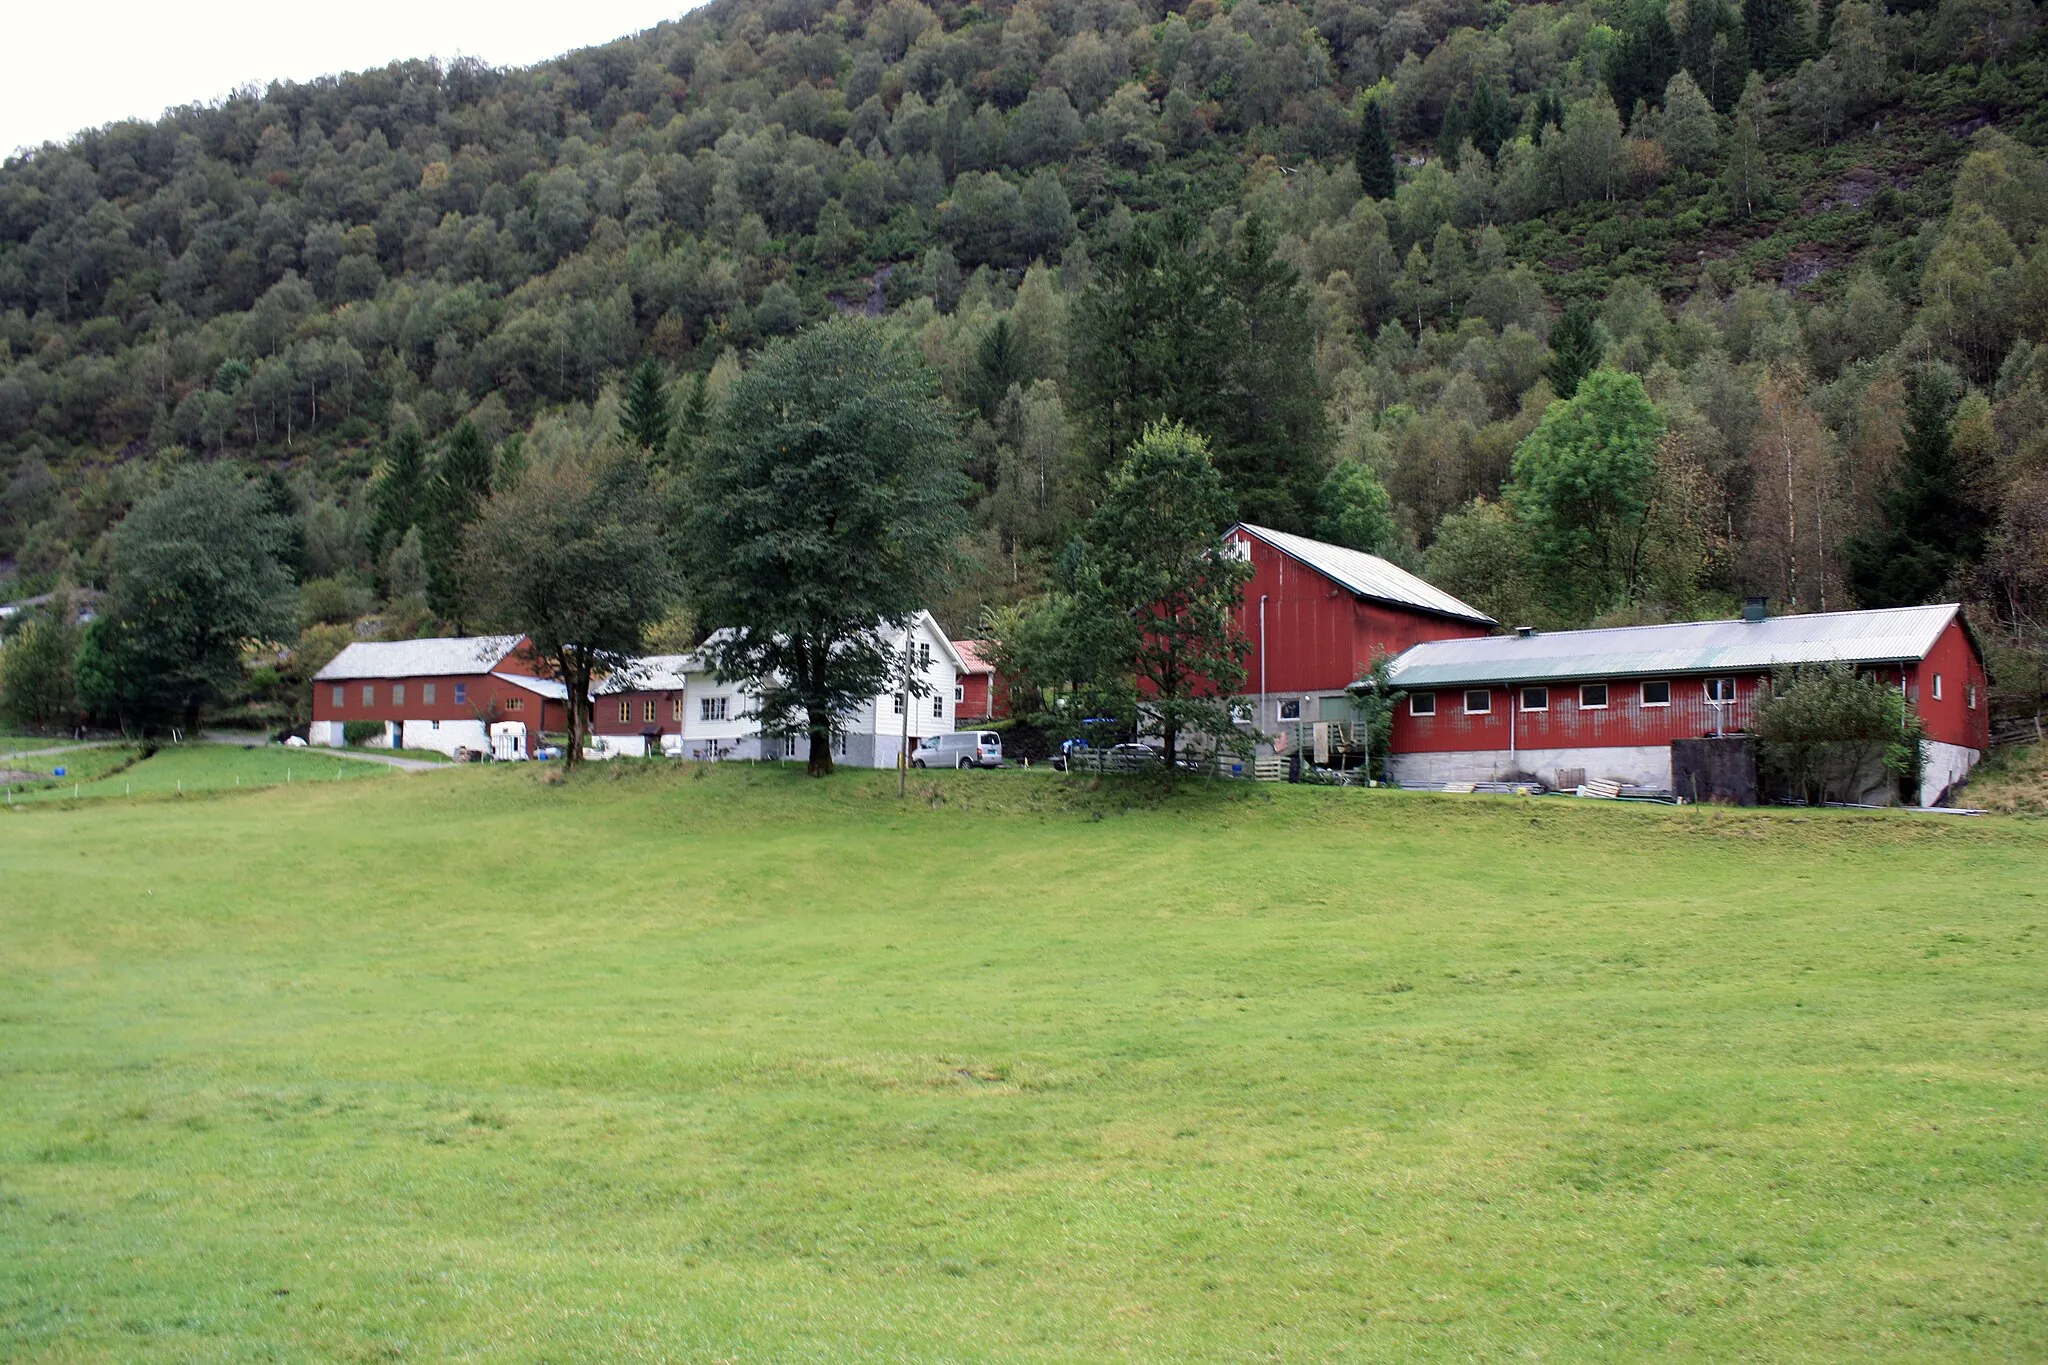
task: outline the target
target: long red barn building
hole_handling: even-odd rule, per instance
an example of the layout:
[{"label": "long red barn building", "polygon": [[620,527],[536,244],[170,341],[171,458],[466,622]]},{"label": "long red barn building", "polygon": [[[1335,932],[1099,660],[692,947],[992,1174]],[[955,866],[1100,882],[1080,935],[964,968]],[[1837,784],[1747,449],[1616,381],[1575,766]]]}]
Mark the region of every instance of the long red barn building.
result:
[{"label": "long red barn building", "polygon": [[527,639],[515,635],[350,643],[315,675],[309,743],[340,747],[349,724],[375,723],[380,729],[373,742],[385,747],[481,752],[493,749],[493,731],[510,734],[521,757],[538,752],[544,734],[567,730],[566,690],[560,682],[540,677]]},{"label": "long red barn building", "polygon": [[1596,630],[1535,633],[1419,644],[1394,661],[1393,683],[1408,695],[1395,713],[1390,773],[1399,782],[1415,784],[1533,776],[1556,787],[1591,778],[1664,789],[1672,786],[1671,742],[1747,730],[1774,668],[1797,664],[1846,662],[1901,687],[1927,731],[1919,804],[1936,804],[1982,756],[1990,743],[1984,660],[1956,604],[1769,618],[1757,601],[1742,619]]},{"label": "long red barn building", "polygon": [[1355,705],[1346,688],[1368,675],[1378,655],[1394,656],[1422,642],[1483,637],[1496,626],[1492,618],[1390,562],[1370,554],[1242,522],[1227,532],[1227,539],[1254,568],[1238,609],[1237,624],[1251,644],[1243,693],[1255,712],[1251,722],[1263,733],[1284,732],[1297,722],[1352,719]]}]

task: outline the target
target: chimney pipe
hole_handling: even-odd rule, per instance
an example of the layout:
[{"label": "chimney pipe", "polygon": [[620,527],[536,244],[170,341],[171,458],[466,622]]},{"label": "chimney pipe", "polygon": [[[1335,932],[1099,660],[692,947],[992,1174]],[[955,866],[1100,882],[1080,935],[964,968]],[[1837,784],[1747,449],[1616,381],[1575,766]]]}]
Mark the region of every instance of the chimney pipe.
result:
[{"label": "chimney pipe", "polygon": [[1746,622],[1761,622],[1768,619],[1768,597],[1760,595],[1746,597],[1741,618]]},{"label": "chimney pipe", "polygon": [[1535,627],[1528,625],[1525,625],[1516,627],[1516,637],[1522,639],[1528,639],[1533,637],[1536,633]]}]

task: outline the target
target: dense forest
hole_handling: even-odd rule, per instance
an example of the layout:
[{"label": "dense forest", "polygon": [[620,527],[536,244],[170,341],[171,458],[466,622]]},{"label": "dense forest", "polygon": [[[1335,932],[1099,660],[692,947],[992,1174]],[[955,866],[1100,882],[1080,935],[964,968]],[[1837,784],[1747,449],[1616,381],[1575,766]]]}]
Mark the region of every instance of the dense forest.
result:
[{"label": "dense forest", "polygon": [[671,24],[524,71],[422,63],[243,94],[45,146],[0,167],[0,598],[107,587],[126,511],[191,464],[237,465],[289,526],[302,629],[338,638],[371,613],[390,631],[462,623],[445,521],[521,471],[630,437],[681,471],[756,346],[840,313],[872,319],[935,369],[969,455],[963,578],[940,614],[956,635],[1043,588],[1116,458],[1153,419],[1177,419],[1205,437],[1240,516],[1387,554],[1512,624],[1562,625],[1714,615],[1754,592],[1793,612],[1964,598],[2011,712],[2039,709],[2048,639],[2048,49],[2032,0],[1589,0],[1561,5],[1451,0],[1193,0],[1178,10],[1130,1],[719,0]]}]

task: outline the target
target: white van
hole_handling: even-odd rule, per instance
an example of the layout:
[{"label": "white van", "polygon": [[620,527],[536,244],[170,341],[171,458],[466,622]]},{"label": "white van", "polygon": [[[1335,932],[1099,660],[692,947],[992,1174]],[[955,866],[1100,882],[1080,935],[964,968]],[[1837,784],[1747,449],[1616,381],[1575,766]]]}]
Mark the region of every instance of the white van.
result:
[{"label": "white van", "polygon": [[947,733],[929,737],[920,741],[911,758],[912,766],[921,769],[938,767],[961,768],[979,767],[996,768],[1002,765],[1001,736],[993,731]]}]

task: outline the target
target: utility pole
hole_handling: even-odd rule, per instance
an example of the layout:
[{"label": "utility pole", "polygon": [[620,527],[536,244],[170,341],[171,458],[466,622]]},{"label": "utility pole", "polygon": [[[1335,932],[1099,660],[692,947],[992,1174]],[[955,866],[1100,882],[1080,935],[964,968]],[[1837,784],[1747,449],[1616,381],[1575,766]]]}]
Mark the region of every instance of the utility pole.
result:
[{"label": "utility pole", "polygon": [[899,696],[902,721],[902,735],[899,753],[899,799],[903,798],[907,791],[908,751],[908,734],[910,726],[910,714],[909,699],[910,694],[911,632],[906,622],[903,640],[903,652],[904,656],[902,686]]}]

